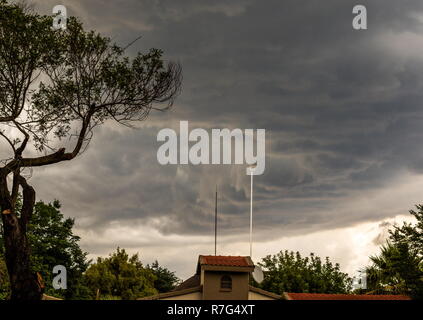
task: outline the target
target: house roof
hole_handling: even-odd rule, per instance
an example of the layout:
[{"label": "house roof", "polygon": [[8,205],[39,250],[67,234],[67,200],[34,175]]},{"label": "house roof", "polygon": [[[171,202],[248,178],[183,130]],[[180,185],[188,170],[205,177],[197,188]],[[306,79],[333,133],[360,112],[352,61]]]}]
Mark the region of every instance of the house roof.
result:
[{"label": "house roof", "polygon": [[162,293],[151,296],[148,296],[143,298],[139,298],[136,300],[158,300],[166,298],[170,298],[188,294],[198,292],[202,292],[203,288],[202,285],[198,286],[182,290],[175,291],[171,291],[167,293]]},{"label": "house roof", "polygon": [[42,300],[64,300],[59,298],[58,298],[44,294],[43,293],[41,301]]},{"label": "house roof", "polygon": [[249,256],[220,256],[204,255],[200,255],[198,261],[197,270],[197,274],[199,274],[201,270],[218,271],[250,272],[254,271],[254,264]]},{"label": "house roof", "polygon": [[[203,285],[198,285],[200,286],[196,286],[189,288],[178,290],[176,290],[166,293],[157,294],[155,295],[142,298],[138,298],[137,300],[158,300],[166,298],[174,298],[179,296],[197,292],[202,292],[203,290]],[[282,298],[281,296],[261,289],[251,286],[249,286],[249,291],[257,293],[273,299],[278,300]],[[193,276],[189,279],[194,278]]]},{"label": "house roof", "polygon": [[276,300],[282,299],[282,296],[271,292],[267,291],[264,290],[256,287],[254,287],[250,285],[249,287],[249,291],[272,298]]},{"label": "house roof", "polygon": [[224,266],[245,267],[249,267],[254,266],[254,265],[250,257],[246,256],[218,256],[204,255],[200,255],[199,258],[199,263],[202,265]]},{"label": "house roof", "polygon": [[171,291],[178,291],[187,289],[200,286],[200,276],[197,274],[194,275],[181,283],[173,290]]},{"label": "house roof", "polygon": [[343,294],[329,294],[307,293],[286,293],[286,292],[282,295],[288,300],[411,300],[410,296],[400,295],[365,295]]}]

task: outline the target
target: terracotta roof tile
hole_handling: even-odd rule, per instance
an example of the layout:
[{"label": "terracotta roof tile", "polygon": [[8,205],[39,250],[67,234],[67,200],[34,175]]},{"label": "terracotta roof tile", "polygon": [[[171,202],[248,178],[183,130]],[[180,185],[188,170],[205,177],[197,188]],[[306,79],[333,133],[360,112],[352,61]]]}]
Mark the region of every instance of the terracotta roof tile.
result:
[{"label": "terracotta roof tile", "polygon": [[201,265],[225,266],[242,267],[249,267],[254,266],[251,261],[252,260],[248,257],[240,256],[200,256],[200,261]]},{"label": "terracotta roof tile", "polygon": [[306,293],[285,293],[284,295],[290,300],[411,300],[410,296],[400,295],[365,295],[343,294],[328,294]]}]

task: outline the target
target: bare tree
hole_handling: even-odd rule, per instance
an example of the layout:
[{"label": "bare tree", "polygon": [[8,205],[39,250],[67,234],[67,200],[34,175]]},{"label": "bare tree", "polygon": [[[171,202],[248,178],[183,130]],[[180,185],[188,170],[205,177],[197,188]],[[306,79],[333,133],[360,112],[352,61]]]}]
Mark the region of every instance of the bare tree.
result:
[{"label": "bare tree", "polygon": [[[0,204],[4,233],[6,257],[12,292],[12,299],[41,299],[42,287],[38,278],[30,269],[30,247],[25,233],[32,214],[35,201],[35,190],[27,181],[26,170],[71,160],[84,151],[92,136],[94,128],[110,119],[131,127],[133,122],[146,119],[151,110],[167,111],[180,91],[181,69],[177,63],[164,63],[161,50],[153,49],[144,54],[139,53],[132,59],[125,56],[125,49],[113,44],[110,39],[92,31],[86,32],[76,18],[69,18],[66,30],[52,30],[52,17],[41,16],[22,6],[9,4],[4,0],[0,0],[0,135],[9,149],[0,166]],[[22,194],[23,205],[20,211],[16,209],[18,193]]]}]

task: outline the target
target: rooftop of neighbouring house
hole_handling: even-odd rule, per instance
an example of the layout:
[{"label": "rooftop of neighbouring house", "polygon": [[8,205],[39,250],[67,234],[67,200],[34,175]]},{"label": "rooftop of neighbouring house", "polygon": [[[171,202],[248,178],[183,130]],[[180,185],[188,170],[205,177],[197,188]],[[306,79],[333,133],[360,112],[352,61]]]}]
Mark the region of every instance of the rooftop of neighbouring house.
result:
[{"label": "rooftop of neighbouring house", "polygon": [[411,297],[404,295],[365,295],[343,294],[329,294],[307,293],[284,293],[284,297],[288,300],[411,300]]}]

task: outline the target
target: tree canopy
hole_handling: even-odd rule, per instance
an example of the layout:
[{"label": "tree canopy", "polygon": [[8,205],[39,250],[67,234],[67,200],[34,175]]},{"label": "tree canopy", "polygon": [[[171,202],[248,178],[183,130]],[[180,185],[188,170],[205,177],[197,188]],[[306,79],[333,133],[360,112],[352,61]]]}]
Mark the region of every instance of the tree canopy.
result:
[{"label": "tree canopy", "polygon": [[[180,88],[181,73],[179,65],[171,62],[165,64],[162,58],[162,50],[152,49],[147,53],[138,53],[132,60],[125,55],[125,49],[111,42],[110,38],[101,35],[93,31],[85,31],[80,21],[74,17],[69,18],[65,30],[52,30],[52,17],[41,16],[15,5],[8,5],[2,0],[0,6],[0,120],[3,138],[9,143],[12,153],[12,160],[7,163],[7,169],[41,166],[72,159],[81,152],[91,136],[93,128],[111,119],[126,125],[145,119],[151,110],[165,110],[171,106]],[[13,159],[15,155],[22,155],[30,140],[39,151],[57,151],[41,157],[31,158]],[[69,153],[62,148],[54,148],[53,138],[76,138],[76,144]],[[22,136],[13,138],[7,127],[17,129],[16,133]]]},{"label": "tree canopy", "polygon": [[[34,209],[34,213],[28,228],[28,235],[32,254],[31,258],[33,270],[41,274],[45,283],[45,293],[58,297],[62,297],[68,299],[79,299],[87,296],[87,288],[84,286],[82,276],[89,264],[87,260],[87,253],[82,251],[79,245],[80,237],[73,234],[74,219],[70,218],[65,218],[60,211],[60,202],[56,200],[48,205],[41,201],[36,204]],[[66,267],[67,271],[67,289],[60,293],[52,287],[52,270],[55,265],[62,265]]]},{"label": "tree canopy", "polygon": [[423,205],[416,205],[417,211],[411,210],[408,212],[416,219],[415,223],[409,223],[403,222],[403,224],[399,226],[395,226],[390,232],[390,238],[392,242],[397,243],[407,243],[411,250],[415,250],[415,252],[418,256],[423,257]]},{"label": "tree canopy", "polygon": [[367,290],[374,293],[387,294],[385,293],[412,295],[416,296],[421,295],[423,287],[423,279],[422,258],[417,255],[415,250],[411,249],[406,243],[396,244],[389,241],[381,248],[380,253],[370,257],[371,265],[366,268],[367,280]]},{"label": "tree canopy", "polygon": [[301,257],[300,252],[290,252],[286,251],[281,251],[275,255],[267,255],[259,264],[264,270],[264,280],[259,286],[263,289],[280,295],[284,292],[327,293],[348,293],[351,289],[351,280],[346,273],[341,273],[339,264],[333,264],[327,257],[323,263],[320,258],[311,253],[309,257]]},{"label": "tree canopy", "polygon": [[158,291],[160,293],[164,293],[168,292],[172,290],[179,284],[181,280],[175,275],[175,272],[173,272],[166,268],[159,265],[158,261],[156,260],[155,262],[150,265],[147,265],[147,268],[152,271],[156,278],[154,282],[154,286]]},{"label": "tree canopy", "polygon": [[414,224],[404,222],[401,226],[395,225],[390,231],[390,235],[385,245],[380,248],[380,253],[370,257],[371,265],[366,267],[368,292],[403,294],[410,295],[422,299],[423,297],[423,205],[416,205],[417,211],[410,210],[410,214],[417,220]]},{"label": "tree canopy", "polygon": [[93,299],[120,299],[131,300],[159,293],[154,287],[154,282],[157,278],[149,268],[145,268],[139,259],[138,254],[129,256],[124,249],[117,248],[116,252],[112,253],[109,257],[105,258],[99,257],[96,263],[92,264],[87,270],[85,274],[86,282],[91,289],[91,295]]}]

